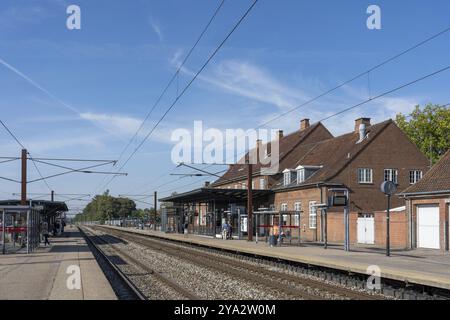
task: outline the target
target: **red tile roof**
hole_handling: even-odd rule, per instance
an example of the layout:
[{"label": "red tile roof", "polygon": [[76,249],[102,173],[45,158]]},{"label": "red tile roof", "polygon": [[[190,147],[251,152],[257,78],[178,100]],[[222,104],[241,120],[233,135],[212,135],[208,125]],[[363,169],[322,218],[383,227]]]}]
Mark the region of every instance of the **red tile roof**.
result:
[{"label": "red tile roof", "polygon": [[450,150],[448,150],[441,158],[424,176],[420,181],[406,189],[401,194],[407,195],[421,193],[419,194],[430,193],[434,193],[443,191],[450,192]]},{"label": "red tile roof", "polygon": [[369,144],[375,139],[377,135],[383,131],[389,125],[394,123],[391,119],[383,122],[367,127],[367,138],[361,142],[357,143],[359,139],[359,133],[353,131],[349,133],[330,139],[325,140],[315,143],[301,146],[294,151],[285,162],[286,166],[280,169],[296,169],[299,165],[309,166],[323,166],[319,169],[301,185],[294,181],[289,186],[282,186],[282,181],[279,181],[278,186],[282,188],[299,187],[306,185],[317,183],[334,183],[333,178],[337,175]]},{"label": "red tile roof", "polygon": [[[285,163],[285,159],[292,153],[298,154],[297,150],[300,144],[304,141],[306,137],[314,131],[317,127],[322,126],[321,122],[314,124],[304,130],[299,130],[292,133],[281,138],[279,142],[279,154],[280,172],[286,168]],[[216,187],[222,184],[230,183],[232,181],[239,180],[243,179],[247,177],[248,169],[247,165],[243,164],[232,164],[227,172],[223,175],[216,181],[211,185]],[[258,173],[265,166],[260,163],[253,165],[253,174]],[[239,162],[248,157],[248,153],[239,161]],[[269,142],[268,147],[270,153],[270,144]]]}]

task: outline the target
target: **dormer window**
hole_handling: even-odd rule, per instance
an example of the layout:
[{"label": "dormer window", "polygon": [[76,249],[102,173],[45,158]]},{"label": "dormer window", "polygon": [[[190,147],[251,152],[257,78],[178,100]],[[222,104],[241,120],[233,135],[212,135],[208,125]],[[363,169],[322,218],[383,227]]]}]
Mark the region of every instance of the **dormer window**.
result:
[{"label": "dormer window", "polygon": [[297,172],[297,183],[299,184],[304,182],[305,180],[305,170],[303,167],[302,169],[298,169]]},{"label": "dormer window", "polygon": [[288,171],[284,172],[284,184],[283,182],[284,186],[285,186],[289,185],[291,182],[291,173],[289,169]]},{"label": "dormer window", "polygon": [[283,172],[283,185],[286,186],[292,183],[295,183],[297,178],[297,171],[294,169],[285,169]]},{"label": "dormer window", "polygon": [[315,166],[307,165],[309,166],[301,165],[296,168],[297,174],[297,184],[300,184],[304,182],[310,177],[318,170],[322,168],[322,166]]}]

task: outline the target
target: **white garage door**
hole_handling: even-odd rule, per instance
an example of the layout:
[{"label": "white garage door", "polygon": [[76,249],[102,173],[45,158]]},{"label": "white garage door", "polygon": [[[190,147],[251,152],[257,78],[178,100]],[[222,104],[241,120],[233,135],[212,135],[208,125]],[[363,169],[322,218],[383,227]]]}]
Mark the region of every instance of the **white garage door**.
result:
[{"label": "white garage door", "polygon": [[439,206],[418,206],[417,209],[418,243],[418,248],[427,248],[438,249],[440,248],[439,241]]}]

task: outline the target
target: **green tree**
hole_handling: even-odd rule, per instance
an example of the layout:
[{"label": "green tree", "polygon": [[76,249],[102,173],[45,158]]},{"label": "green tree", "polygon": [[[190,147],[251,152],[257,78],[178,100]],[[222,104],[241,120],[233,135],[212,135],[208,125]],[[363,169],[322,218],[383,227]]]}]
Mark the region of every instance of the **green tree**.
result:
[{"label": "green tree", "polygon": [[431,159],[433,164],[438,161],[441,156],[450,148],[450,109],[448,105],[444,106],[429,104],[422,109],[418,106],[416,106],[413,112],[408,115],[398,114],[396,117],[396,123],[428,158]]},{"label": "green tree", "polygon": [[117,198],[109,195],[109,191],[107,191],[101,195],[96,195],[90,203],[84,208],[83,213],[76,216],[75,221],[102,221],[113,219],[120,219],[128,217],[133,217],[137,216],[136,204],[133,200],[126,198]]}]

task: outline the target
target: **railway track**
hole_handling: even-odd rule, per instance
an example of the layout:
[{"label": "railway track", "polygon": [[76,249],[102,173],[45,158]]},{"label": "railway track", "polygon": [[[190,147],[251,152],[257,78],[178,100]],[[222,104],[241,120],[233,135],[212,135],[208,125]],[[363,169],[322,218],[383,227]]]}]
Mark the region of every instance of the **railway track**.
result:
[{"label": "railway track", "polygon": [[[199,300],[199,297],[190,291],[184,288],[168,277],[164,275],[164,273],[155,270],[151,268],[147,265],[141,261],[137,259],[107,239],[106,237],[95,234],[91,234],[90,237],[112,249],[121,259],[125,261],[129,264],[136,266],[140,269],[144,271],[146,275],[150,276],[165,286],[171,288],[175,292],[180,295],[189,300]],[[125,274],[121,271],[122,274],[132,283],[133,283]],[[132,286],[140,292],[136,285]],[[143,294],[144,298],[140,300],[148,300]]]},{"label": "railway track", "polygon": [[304,278],[294,275],[265,268],[260,265],[253,264],[230,257],[226,256],[222,256],[206,251],[199,249],[195,249],[187,245],[175,244],[152,238],[145,235],[139,235],[130,232],[100,227],[95,228],[100,230],[117,238],[133,242],[153,250],[157,250],[190,262],[201,267],[213,270],[257,284],[257,285],[267,287],[284,295],[288,298],[312,300],[324,299],[324,293],[334,295],[338,299],[353,299],[364,300],[385,299],[385,297],[364,292],[321,281],[308,278]]},{"label": "railway track", "polygon": [[137,288],[127,275],[118,268],[103,250],[99,247],[98,243],[99,239],[95,236],[89,234],[84,230],[82,228],[78,228],[88,243],[88,244],[93,250],[94,255],[103,262],[103,264],[107,269],[115,275],[113,277],[115,282],[121,282],[118,284],[116,283],[113,287],[115,288],[115,292],[119,299],[124,300],[147,300],[146,296]]}]

